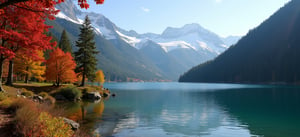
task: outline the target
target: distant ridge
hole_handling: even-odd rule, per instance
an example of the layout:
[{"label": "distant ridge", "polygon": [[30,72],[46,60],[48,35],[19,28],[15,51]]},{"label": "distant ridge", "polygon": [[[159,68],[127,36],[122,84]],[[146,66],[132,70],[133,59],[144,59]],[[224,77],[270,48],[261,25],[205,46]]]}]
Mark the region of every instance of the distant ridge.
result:
[{"label": "distant ridge", "polygon": [[300,8],[300,0],[293,0],[288,3],[260,25],[256,28],[252,30],[235,45],[230,48],[215,59],[197,66],[193,68],[181,76],[179,80],[181,82],[215,82],[238,83],[300,83]]},{"label": "distant ridge", "polygon": [[[237,41],[241,37],[236,37],[232,39],[225,39],[195,23],[191,24],[187,24],[179,28],[169,27],[161,34],[148,33],[144,34],[139,34],[133,30],[127,31],[119,27],[103,15],[98,13],[90,12],[84,12],[80,10],[74,5],[73,0],[65,0],[65,2],[57,5],[57,9],[61,10],[56,17],[56,21],[48,21],[47,24],[55,26],[51,30],[52,34],[58,38],[59,38],[63,29],[67,30],[73,46],[79,34],[79,27],[86,15],[88,15],[91,20],[92,24],[95,29],[95,40],[97,48],[100,52],[98,56],[98,68],[103,69],[107,79],[114,81],[128,81],[132,80],[149,81],[170,80],[177,81],[179,76],[190,68],[213,58],[223,52],[231,45]],[[73,50],[76,50],[74,46]]]}]

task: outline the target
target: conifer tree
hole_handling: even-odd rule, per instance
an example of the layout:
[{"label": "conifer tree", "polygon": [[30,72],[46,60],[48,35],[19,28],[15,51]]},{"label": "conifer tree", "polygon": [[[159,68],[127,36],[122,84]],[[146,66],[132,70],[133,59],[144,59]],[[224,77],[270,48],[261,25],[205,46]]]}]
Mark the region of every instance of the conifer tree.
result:
[{"label": "conifer tree", "polygon": [[66,31],[64,30],[63,30],[60,40],[58,46],[60,49],[66,53],[68,53],[66,52],[72,53],[72,49],[70,41]]},{"label": "conifer tree", "polygon": [[82,81],[81,86],[85,86],[85,80],[87,77],[90,81],[94,81],[95,77],[96,66],[97,64],[96,54],[99,53],[96,49],[94,38],[93,27],[92,29],[91,23],[87,15],[84,22],[81,26],[80,29],[79,39],[76,41],[76,45],[78,48],[78,52],[77,50],[74,54],[75,56],[75,60],[77,64],[77,66],[75,70],[75,72],[82,76]]}]

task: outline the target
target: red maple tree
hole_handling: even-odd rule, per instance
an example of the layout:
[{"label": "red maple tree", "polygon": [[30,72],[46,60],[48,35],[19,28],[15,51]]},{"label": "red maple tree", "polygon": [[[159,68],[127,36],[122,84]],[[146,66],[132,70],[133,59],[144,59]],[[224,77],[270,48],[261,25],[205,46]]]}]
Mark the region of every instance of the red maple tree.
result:
[{"label": "red maple tree", "polygon": [[[2,74],[3,63],[6,59],[10,60],[14,58],[16,52],[21,49],[26,49],[23,54],[27,54],[30,56],[38,58],[38,54],[34,51],[42,50],[51,49],[55,43],[50,43],[51,37],[47,36],[45,32],[51,27],[45,24],[46,19],[54,19],[54,15],[58,12],[54,7],[54,3],[51,7],[40,1],[28,1],[26,2],[19,3],[12,5],[3,8],[0,17],[0,79]],[[0,82],[0,91],[3,91],[1,80]],[[30,9],[28,11],[29,7],[35,7]]]},{"label": "red maple tree", "polygon": [[46,62],[46,80],[50,81],[55,82],[58,87],[62,82],[73,82],[77,81],[76,75],[74,71],[76,64],[73,58],[69,52],[65,53],[59,48],[56,48],[51,54],[50,52],[50,57]]},{"label": "red maple tree", "polygon": [[[18,3],[30,1],[41,1],[39,2],[44,3],[44,6],[48,7],[52,7],[54,3],[55,4],[60,3],[66,1],[64,0],[0,0],[0,9],[1,9],[10,5],[14,5]],[[88,5],[87,0],[78,0],[78,6],[79,4],[81,8],[87,8],[85,9],[89,8],[89,3]],[[104,0],[93,0],[97,3],[95,4],[103,4],[104,2]]]}]

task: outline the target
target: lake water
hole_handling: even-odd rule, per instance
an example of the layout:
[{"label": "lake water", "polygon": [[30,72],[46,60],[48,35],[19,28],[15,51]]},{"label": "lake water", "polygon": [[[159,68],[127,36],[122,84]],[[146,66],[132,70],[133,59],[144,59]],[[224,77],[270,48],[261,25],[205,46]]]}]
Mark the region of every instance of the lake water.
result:
[{"label": "lake water", "polygon": [[300,87],[294,86],[274,86],[252,85],[228,84],[198,84],[176,83],[106,83],[105,87],[110,89],[112,93],[116,93],[116,97],[101,101],[97,103],[84,103],[70,104],[69,113],[71,118],[77,120],[81,120],[82,126],[104,136],[129,137],[159,137],[172,136],[179,137],[184,136],[189,137],[193,136],[214,137],[246,137],[250,136],[279,137],[295,137],[300,136]]}]

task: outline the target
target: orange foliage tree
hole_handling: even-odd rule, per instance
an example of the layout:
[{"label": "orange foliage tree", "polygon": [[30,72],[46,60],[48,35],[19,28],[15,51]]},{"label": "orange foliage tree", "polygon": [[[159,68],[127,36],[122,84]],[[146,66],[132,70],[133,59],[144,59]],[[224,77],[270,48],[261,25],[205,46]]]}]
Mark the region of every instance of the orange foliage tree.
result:
[{"label": "orange foliage tree", "polygon": [[46,67],[47,65],[46,72],[46,80],[48,80],[54,82],[55,82],[56,86],[58,86],[63,82],[73,82],[77,81],[76,75],[74,71],[76,64],[72,57],[70,53],[64,53],[60,48],[56,48],[51,54],[50,52],[50,57],[46,62]]},{"label": "orange foliage tree", "polygon": [[[51,38],[47,36],[45,32],[51,27],[45,24],[46,19],[55,19],[54,15],[58,12],[55,8],[55,4],[48,5],[38,0],[30,0],[30,1],[15,3],[6,6],[0,9],[0,67],[0,79],[2,74],[3,62],[9,59],[9,68],[7,80],[7,85],[12,85],[13,64],[13,60],[15,57],[15,53],[21,49],[26,49],[27,52],[23,52],[33,57],[36,56],[32,51],[39,50],[44,50],[51,49],[54,43],[50,42]],[[7,2],[10,3],[13,1],[9,0],[0,0],[0,5]],[[0,91],[4,91],[2,87],[2,81],[0,81]]]},{"label": "orange foliage tree", "polygon": [[46,66],[42,65],[44,62],[44,55],[43,51],[36,51],[36,53],[38,56],[38,58],[33,58],[33,57],[23,53],[24,50],[20,50],[20,51],[16,53],[16,57],[14,60],[15,64],[14,69],[16,74],[20,76],[25,77],[25,83],[28,83],[28,80],[32,77],[40,81],[42,81],[46,79],[42,76],[45,74]]},{"label": "orange foliage tree", "polygon": [[105,78],[104,74],[102,70],[98,70],[96,73],[96,82],[100,83],[99,84],[99,85],[103,85],[104,81],[105,83]]}]

